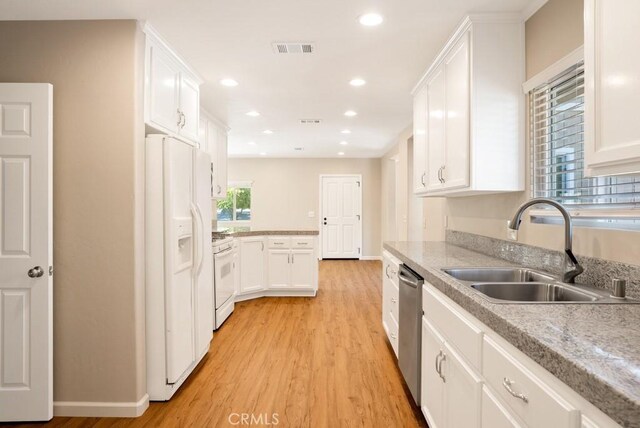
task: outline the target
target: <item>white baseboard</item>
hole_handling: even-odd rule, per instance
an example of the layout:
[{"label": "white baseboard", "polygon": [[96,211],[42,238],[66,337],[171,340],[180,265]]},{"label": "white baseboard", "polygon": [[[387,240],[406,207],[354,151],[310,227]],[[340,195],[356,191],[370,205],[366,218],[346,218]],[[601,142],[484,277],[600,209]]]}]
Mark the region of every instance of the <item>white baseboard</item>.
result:
[{"label": "white baseboard", "polygon": [[137,402],[53,402],[54,412],[54,416],[77,417],[139,417],[146,411],[149,406],[149,397],[146,393],[141,400]]},{"label": "white baseboard", "polygon": [[240,302],[254,299],[264,297],[315,297],[318,291],[314,289],[302,290],[294,290],[290,289],[284,290],[271,290],[266,290],[254,292],[253,293],[241,294],[235,296],[235,302]]},{"label": "white baseboard", "polygon": [[380,256],[363,256],[359,259],[362,260],[382,260],[382,257]]}]

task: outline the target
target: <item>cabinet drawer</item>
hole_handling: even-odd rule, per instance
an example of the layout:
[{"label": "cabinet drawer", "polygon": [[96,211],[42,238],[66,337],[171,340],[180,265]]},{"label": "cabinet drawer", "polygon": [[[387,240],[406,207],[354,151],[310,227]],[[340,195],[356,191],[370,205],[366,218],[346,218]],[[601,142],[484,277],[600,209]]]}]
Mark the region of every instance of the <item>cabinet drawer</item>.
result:
[{"label": "cabinet drawer", "polygon": [[389,317],[388,320],[388,326],[389,330],[388,334],[390,342],[397,358],[398,355],[398,330],[399,330],[397,322],[391,317]]},{"label": "cabinet drawer", "polygon": [[538,427],[577,428],[580,424],[580,412],[568,403],[553,390],[523,366],[511,355],[489,338],[485,336],[483,350],[483,374],[488,384],[498,395],[501,401],[507,404],[522,421],[529,426]]},{"label": "cabinet drawer", "polygon": [[292,248],[296,249],[297,248],[313,248],[314,246],[314,238],[312,237],[295,237],[291,238],[291,244]]},{"label": "cabinet drawer", "polygon": [[273,249],[280,248],[289,249],[290,247],[290,238],[286,237],[271,237],[269,238],[268,239],[268,247]]},{"label": "cabinet drawer", "polygon": [[473,324],[455,307],[453,302],[449,303],[446,297],[442,295],[429,284],[425,283],[423,290],[423,310],[426,318],[444,335],[445,339],[455,347],[469,363],[479,371],[481,367],[482,347],[483,332],[478,327]]},{"label": "cabinet drawer", "polygon": [[399,289],[394,283],[389,280],[385,278],[383,281],[383,311],[390,313],[396,323],[398,323],[399,319]]}]

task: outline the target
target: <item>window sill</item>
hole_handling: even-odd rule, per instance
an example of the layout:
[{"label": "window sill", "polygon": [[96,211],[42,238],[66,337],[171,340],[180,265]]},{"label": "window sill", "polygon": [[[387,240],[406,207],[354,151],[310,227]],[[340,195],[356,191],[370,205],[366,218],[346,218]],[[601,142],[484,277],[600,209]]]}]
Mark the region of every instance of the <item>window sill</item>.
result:
[{"label": "window sill", "polygon": [[[574,210],[568,209],[574,226],[579,227],[632,230],[640,230],[640,209],[602,209]],[[529,216],[532,223],[539,224],[563,224],[564,221],[561,214],[556,209],[538,209],[529,211]]]}]

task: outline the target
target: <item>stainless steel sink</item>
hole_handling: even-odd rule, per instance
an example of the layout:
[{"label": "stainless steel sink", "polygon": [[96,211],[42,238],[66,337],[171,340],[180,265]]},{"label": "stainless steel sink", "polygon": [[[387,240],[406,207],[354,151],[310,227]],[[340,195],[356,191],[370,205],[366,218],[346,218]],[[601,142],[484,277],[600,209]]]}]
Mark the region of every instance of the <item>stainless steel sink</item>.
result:
[{"label": "stainless steel sink", "polygon": [[483,297],[495,303],[586,303],[640,303],[638,300],[628,299],[623,300],[612,298],[607,290],[587,286],[563,283],[549,274],[531,269],[514,267],[474,267],[472,268],[449,268],[443,269],[444,272],[466,285]]},{"label": "stainless steel sink", "polygon": [[523,302],[595,302],[601,297],[596,294],[591,293],[584,291],[578,290],[574,287],[551,283],[528,282],[522,283],[513,282],[511,283],[484,283],[472,284],[471,287],[483,294],[494,299]]},{"label": "stainless steel sink", "polygon": [[446,273],[455,278],[463,281],[476,282],[505,282],[512,283],[535,282],[540,282],[555,281],[552,276],[529,269],[523,268],[517,268],[506,267],[502,268],[461,268],[443,269]]}]

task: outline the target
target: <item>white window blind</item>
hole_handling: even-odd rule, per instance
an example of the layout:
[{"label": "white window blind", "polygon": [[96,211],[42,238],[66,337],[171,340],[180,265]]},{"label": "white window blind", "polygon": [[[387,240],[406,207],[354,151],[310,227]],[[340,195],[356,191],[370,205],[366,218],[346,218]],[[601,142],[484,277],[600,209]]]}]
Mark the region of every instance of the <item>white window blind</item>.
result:
[{"label": "white window blind", "polygon": [[555,78],[530,92],[530,105],[532,164],[532,189],[534,197],[546,197],[577,209],[631,209],[640,208],[640,177],[616,176],[590,178],[584,177],[584,154],[583,150],[584,128],[584,68],[581,62]]}]

